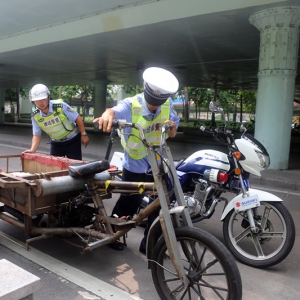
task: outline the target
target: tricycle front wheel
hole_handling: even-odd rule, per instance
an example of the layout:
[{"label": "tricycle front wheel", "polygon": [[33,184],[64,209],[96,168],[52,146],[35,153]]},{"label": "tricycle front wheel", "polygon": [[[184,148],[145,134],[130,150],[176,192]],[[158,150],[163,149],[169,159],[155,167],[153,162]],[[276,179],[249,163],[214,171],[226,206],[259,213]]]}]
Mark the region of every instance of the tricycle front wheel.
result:
[{"label": "tricycle front wheel", "polygon": [[235,300],[242,299],[242,286],[240,274],[233,256],[219,240],[204,230],[188,227],[175,228],[175,233],[181,257],[188,281],[188,285],[185,289],[169,257],[167,247],[164,239],[162,236],[154,248],[151,264],[152,277],[155,287],[160,298],[168,300],[179,299],[193,300],[198,299],[220,299]]}]

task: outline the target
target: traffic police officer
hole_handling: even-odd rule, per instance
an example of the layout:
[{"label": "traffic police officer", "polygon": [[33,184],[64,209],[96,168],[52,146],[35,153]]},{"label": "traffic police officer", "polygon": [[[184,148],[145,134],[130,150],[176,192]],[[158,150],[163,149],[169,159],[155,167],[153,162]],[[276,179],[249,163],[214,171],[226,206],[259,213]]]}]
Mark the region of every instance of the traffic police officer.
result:
[{"label": "traffic police officer", "polygon": [[82,160],[81,142],[86,147],[89,143],[89,139],[86,132],[83,120],[79,114],[71,108],[68,104],[63,102],[59,103],[53,103],[50,99],[50,91],[44,84],[37,84],[29,91],[29,98],[35,105],[37,109],[33,111],[31,117],[33,132],[32,144],[30,149],[24,151],[23,153],[35,153],[40,144],[42,131],[49,135],[51,139],[50,144],[51,144],[50,155],[57,156],[64,156],[71,159]]},{"label": "traffic police officer", "polygon": [[[124,99],[116,106],[105,111],[101,117],[94,119],[93,123],[98,123],[99,128],[106,132],[110,132],[112,123],[114,119],[124,119],[128,122],[137,123],[144,129],[146,139],[153,144],[159,144],[161,133],[161,127],[164,122],[174,126],[174,128],[168,132],[169,137],[175,137],[179,123],[179,118],[173,107],[171,95],[177,92],[179,84],[175,76],[170,72],[161,68],[152,67],[145,70],[143,74],[144,84],[144,92],[133,97]],[[145,148],[139,137],[137,130],[132,128],[126,128],[122,130],[121,143],[124,149],[123,173],[123,181],[143,182],[154,182],[151,172],[150,162]],[[114,208],[112,214],[120,217],[125,216],[133,216],[137,211],[144,195],[137,194],[135,195],[121,195]],[[140,252],[145,253],[146,247],[146,237],[150,225],[158,214],[158,212],[148,217],[148,226],[145,231],[145,237],[142,241],[140,247]],[[123,245],[120,243],[109,244],[114,250],[123,250]]]}]

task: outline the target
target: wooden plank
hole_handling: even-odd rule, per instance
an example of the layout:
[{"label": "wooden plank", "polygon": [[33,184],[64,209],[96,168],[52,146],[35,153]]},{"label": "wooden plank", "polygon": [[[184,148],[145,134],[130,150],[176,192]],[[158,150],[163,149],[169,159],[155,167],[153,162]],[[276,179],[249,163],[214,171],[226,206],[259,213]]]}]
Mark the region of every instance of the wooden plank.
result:
[{"label": "wooden plank", "polygon": [[17,203],[16,204],[11,200],[4,197],[0,196],[0,202],[17,210],[25,214],[30,215],[30,213],[27,208],[27,207],[21,205]]},{"label": "wooden plank", "polygon": [[0,187],[5,188],[25,188],[28,186],[27,183],[28,181],[23,179],[22,177],[17,177],[8,173],[3,172],[1,173],[0,174]]},{"label": "wooden plank", "polygon": [[0,155],[0,159],[3,158],[13,158],[20,157],[20,155]]}]

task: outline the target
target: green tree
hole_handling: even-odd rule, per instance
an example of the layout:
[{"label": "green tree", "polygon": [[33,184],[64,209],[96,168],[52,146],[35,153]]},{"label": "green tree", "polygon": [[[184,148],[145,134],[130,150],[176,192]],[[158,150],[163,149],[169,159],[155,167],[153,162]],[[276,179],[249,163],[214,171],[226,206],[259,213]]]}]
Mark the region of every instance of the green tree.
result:
[{"label": "green tree", "polygon": [[144,89],[144,88],[137,85],[123,85],[122,88],[125,93],[130,96],[133,96],[139,93],[142,93]]}]

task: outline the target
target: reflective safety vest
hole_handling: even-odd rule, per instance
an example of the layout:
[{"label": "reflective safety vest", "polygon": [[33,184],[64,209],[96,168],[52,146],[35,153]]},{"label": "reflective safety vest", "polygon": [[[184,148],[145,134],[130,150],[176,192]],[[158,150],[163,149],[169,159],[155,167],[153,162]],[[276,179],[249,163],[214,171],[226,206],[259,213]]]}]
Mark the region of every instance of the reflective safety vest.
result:
[{"label": "reflective safety vest", "polygon": [[35,120],[40,128],[46,133],[53,139],[55,140],[59,140],[64,138],[68,135],[70,136],[71,131],[73,135],[76,131],[72,132],[73,128],[72,121],[69,120],[63,112],[62,105],[60,104],[53,104],[53,113],[48,116],[41,116],[40,113],[39,109],[36,109],[32,114],[32,116]]},{"label": "reflective safety vest", "polygon": [[[170,118],[170,104],[168,99],[161,107],[161,110],[159,114],[156,118],[151,121],[145,120],[142,114],[142,105],[139,103],[138,98],[139,94],[134,97],[130,98],[132,109],[132,123],[135,123],[142,127],[146,139],[148,143],[155,145],[159,145],[161,136],[161,128],[163,123]],[[121,138],[121,143],[124,149],[129,155],[132,158],[136,160],[141,159],[147,156],[147,151],[142,142],[140,138],[138,130],[134,128],[131,128],[132,132],[127,141],[122,131]]]}]

